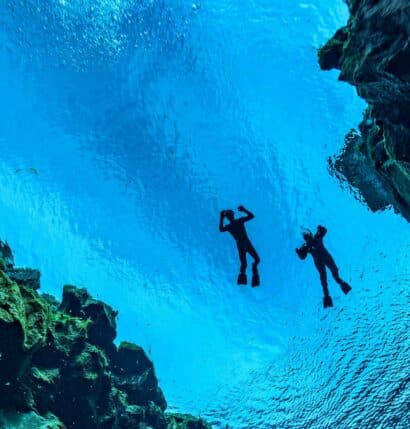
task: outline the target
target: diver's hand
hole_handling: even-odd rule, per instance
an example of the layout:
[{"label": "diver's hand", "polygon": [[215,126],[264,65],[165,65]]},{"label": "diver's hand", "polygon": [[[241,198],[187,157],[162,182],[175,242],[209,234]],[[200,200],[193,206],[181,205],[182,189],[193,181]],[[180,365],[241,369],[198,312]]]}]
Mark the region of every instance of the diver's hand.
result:
[{"label": "diver's hand", "polygon": [[242,205],[241,204],[238,208],[238,212],[239,211],[243,212],[246,211],[245,207]]},{"label": "diver's hand", "polygon": [[226,213],[225,209],[224,211],[223,209],[220,213],[221,217],[224,217]]}]

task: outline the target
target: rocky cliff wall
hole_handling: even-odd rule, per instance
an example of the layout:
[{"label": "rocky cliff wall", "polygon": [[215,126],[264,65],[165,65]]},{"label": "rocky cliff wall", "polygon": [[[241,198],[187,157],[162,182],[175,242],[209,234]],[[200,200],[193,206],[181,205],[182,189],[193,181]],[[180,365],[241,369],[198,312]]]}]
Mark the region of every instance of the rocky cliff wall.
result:
[{"label": "rocky cliff wall", "polygon": [[368,107],[357,132],[350,132],[347,137],[343,151],[331,163],[332,170],[358,190],[371,209],[375,211],[391,206],[409,220],[410,216],[410,2],[406,0],[349,0],[350,17],[346,26],[338,30],[335,34],[319,51],[319,62],[322,70],[340,69],[339,79],[356,86],[358,95],[367,101]]}]

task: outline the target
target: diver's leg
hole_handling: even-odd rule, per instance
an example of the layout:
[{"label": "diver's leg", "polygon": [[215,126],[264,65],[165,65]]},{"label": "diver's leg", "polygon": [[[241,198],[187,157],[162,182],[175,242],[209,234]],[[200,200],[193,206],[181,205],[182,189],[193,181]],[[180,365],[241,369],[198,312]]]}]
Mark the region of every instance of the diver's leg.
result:
[{"label": "diver's leg", "polygon": [[340,285],[344,282],[343,281],[340,277],[339,274],[339,270],[336,264],[333,259],[330,255],[328,255],[325,262],[326,266],[330,269],[332,275],[335,281]]},{"label": "diver's leg", "polygon": [[242,246],[238,246],[238,251],[240,262],[240,273],[242,273],[242,274],[246,272],[247,264],[246,252],[246,248]]},{"label": "diver's leg", "polygon": [[252,244],[249,242],[247,247],[247,251],[251,256],[254,260],[252,267],[254,271],[257,270],[257,267],[260,262],[260,258],[258,254]]},{"label": "diver's leg", "polygon": [[346,282],[342,279],[340,277],[338,268],[332,257],[329,255],[326,262],[327,267],[329,268],[335,281],[339,284],[342,290],[345,294],[349,293],[351,289],[351,286]]},{"label": "diver's leg", "polygon": [[258,254],[251,243],[249,242],[248,244],[247,251],[251,256],[254,260],[253,264],[252,265],[252,287],[255,287],[260,286],[260,280],[258,270],[257,268],[259,263],[260,263],[260,259]]},{"label": "diver's leg", "polygon": [[315,265],[319,273],[320,277],[321,284],[323,289],[324,296],[323,300],[323,304],[324,308],[333,307],[332,299],[331,298],[329,294],[327,279],[326,265],[324,263],[318,262],[315,261]]},{"label": "diver's leg", "polygon": [[327,279],[326,265],[323,263],[318,262],[317,264],[315,261],[315,265],[319,273],[320,277],[320,279],[324,294],[324,296],[329,296],[328,284]]},{"label": "diver's leg", "polygon": [[240,266],[240,273],[238,277],[237,283],[240,285],[246,285],[247,283],[246,271],[247,265],[246,251],[246,247],[238,245],[238,252],[241,265]]}]

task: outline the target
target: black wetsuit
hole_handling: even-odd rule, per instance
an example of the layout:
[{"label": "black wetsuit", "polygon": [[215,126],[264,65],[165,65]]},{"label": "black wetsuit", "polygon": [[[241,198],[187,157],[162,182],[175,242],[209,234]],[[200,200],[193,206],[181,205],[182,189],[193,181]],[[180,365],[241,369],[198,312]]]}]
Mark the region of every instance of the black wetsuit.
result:
[{"label": "black wetsuit", "polygon": [[301,259],[305,259],[309,252],[312,256],[316,267],[320,275],[320,279],[325,296],[329,296],[326,267],[329,268],[336,282],[340,285],[345,285],[346,283],[340,277],[338,268],[331,255],[323,244],[323,237],[327,234],[327,229],[322,226],[319,226],[315,235],[313,235],[311,239],[307,240],[298,250],[298,254]]},{"label": "black wetsuit", "polygon": [[244,223],[251,219],[248,217],[244,217],[233,220],[228,224],[223,227],[223,231],[228,231],[232,235],[236,242],[240,260],[241,264],[240,271],[242,274],[246,272],[247,265],[246,254],[249,253],[254,260],[253,267],[255,270],[259,263],[260,259],[247,234],[246,229]]}]

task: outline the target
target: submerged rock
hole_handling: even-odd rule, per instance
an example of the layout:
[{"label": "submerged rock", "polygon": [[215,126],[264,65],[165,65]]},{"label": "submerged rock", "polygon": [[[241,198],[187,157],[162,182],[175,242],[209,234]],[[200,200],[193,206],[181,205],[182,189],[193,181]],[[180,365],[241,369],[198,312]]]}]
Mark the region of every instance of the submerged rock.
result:
[{"label": "submerged rock", "polygon": [[11,248],[10,247],[7,242],[0,240],[0,257],[2,269],[12,268],[14,265],[14,259]]},{"label": "submerged rock", "polygon": [[204,420],[185,414],[167,414],[166,416],[168,427],[168,429],[205,429],[209,428],[208,424]]},{"label": "submerged rock", "polygon": [[70,285],[66,285],[63,289],[63,297],[60,309],[64,312],[73,316],[92,321],[89,328],[88,334],[88,338],[91,343],[110,351],[113,351],[113,342],[116,336],[116,319],[118,312],[113,310],[110,306],[98,300],[92,298],[84,288],[80,289]]},{"label": "submerged rock", "polygon": [[379,210],[391,206],[410,221],[410,3],[406,0],[349,0],[350,17],[346,26],[339,30],[335,34],[318,52],[320,67],[325,70],[336,68],[341,71],[339,79],[355,86],[359,95],[367,101],[369,106],[360,125],[360,135],[354,142],[348,137],[342,154],[337,157],[333,165],[338,173],[345,177],[349,183],[360,191],[363,198],[372,210]]},{"label": "submerged rock", "polygon": [[167,406],[166,401],[162,392],[159,388],[152,363],[147,356],[142,348],[134,344],[126,342],[122,342],[119,346],[118,349],[112,358],[112,362],[113,374],[116,386],[127,393],[129,403],[134,404],[142,404],[147,405],[152,402],[159,406],[160,410],[165,410]]},{"label": "submerged rock", "polygon": [[40,277],[41,275],[39,270],[32,269],[28,268],[9,268],[5,270],[5,271],[9,278],[19,284],[36,290],[40,288]]},{"label": "submerged rock", "polygon": [[27,287],[29,287],[36,290],[40,288],[40,277],[41,275],[39,270],[32,269],[28,268],[14,268],[14,257],[11,249],[7,242],[0,240],[0,269],[4,271],[8,276],[12,280],[19,284],[23,284]]},{"label": "submerged rock", "polygon": [[0,428],[3,429],[66,429],[66,427],[57,417],[50,414],[45,415],[44,417],[39,415],[34,412],[23,413],[9,412],[8,413],[0,412]]},{"label": "submerged rock", "polygon": [[93,299],[86,290],[70,286],[64,286],[62,304],[48,294],[40,295],[32,286],[29,280],[27,285],[22,278],[18,283],[9,276],[4,263],[0,270],[0,428],[66,429],[210,429],[206,423],[191,416],[164,414],[167,404],[156,377],[153,364],[141,347],[125,341],[117,348],[113,342],[116,336],[116,311],[101,301]]}]

